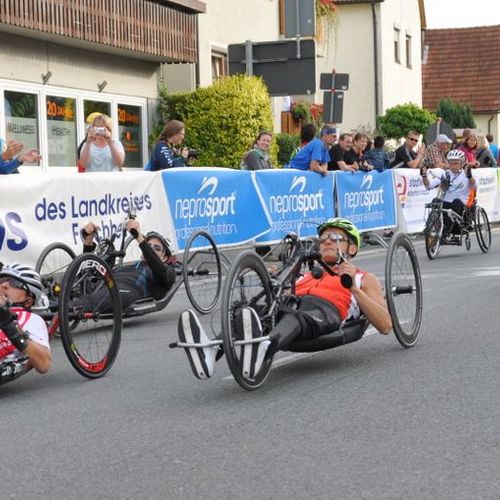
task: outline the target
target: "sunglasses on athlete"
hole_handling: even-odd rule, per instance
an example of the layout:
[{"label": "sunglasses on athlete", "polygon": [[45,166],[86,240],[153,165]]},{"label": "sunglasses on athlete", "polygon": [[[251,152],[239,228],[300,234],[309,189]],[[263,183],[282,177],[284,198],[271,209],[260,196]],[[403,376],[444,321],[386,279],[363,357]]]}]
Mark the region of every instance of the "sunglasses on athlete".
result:
[{"label": "sunglasses on athlete", "polygon": [[329,234],[324,234],[319,237],[319,241],[324,243],[325,242],[329,240],[338,243],[345,241],[345,242],[349,242],[349,238],[345,236],[334,233],[327,233]]},{"label": "sunglasses on athlete", "polygon": [[159,252],[163,252],[164,250],[163,246],[159,244],[153,243],[149,243],[149,244],[155,251]]},{"label": "sunglasses on athlete", "polygon": [[2,284],[8,282],[12,288],[21,289],[27,291],[28,291],[28,288],[26,284],[19,280],[15,278],[9,277],[0,277],[0,284]]}]

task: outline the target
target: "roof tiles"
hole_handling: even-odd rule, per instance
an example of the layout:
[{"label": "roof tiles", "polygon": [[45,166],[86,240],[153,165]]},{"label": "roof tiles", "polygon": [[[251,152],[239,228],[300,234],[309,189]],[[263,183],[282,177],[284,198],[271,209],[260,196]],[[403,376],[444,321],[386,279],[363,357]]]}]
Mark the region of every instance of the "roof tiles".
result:
[{"label": "roof tiles", "polygon": [[[496,55],[500,53],[500,26],[470,28],[426,30],[424,43],[424,58],[422,67],[423,101],[423,107],[432,111],[436,111],[439,101],[444,98],[450,98],[456,102],[469,105],[474,113],[496,112],[500,110],[500,66],[495,59]],[[425,58],[425,50],[427,50],[427,58]]]}]

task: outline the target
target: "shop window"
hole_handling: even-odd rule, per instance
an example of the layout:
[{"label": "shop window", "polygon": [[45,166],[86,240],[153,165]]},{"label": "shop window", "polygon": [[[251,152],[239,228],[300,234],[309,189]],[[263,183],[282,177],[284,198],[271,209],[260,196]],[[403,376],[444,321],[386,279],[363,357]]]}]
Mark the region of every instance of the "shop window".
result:
[{"label": "shop window", "polygon": [[142,125],[141,114],[142,108],[138,106],[118,104],[118,138],[124,147],[125,157],[124,167],[129,167],[142,168],[144,163],[143,159],[142,142]]},{"label": "shop window", "polygon": [[6,129],[6,141],[14,139],[23,142],[26,149],[34,148],[39,150],[39,140],[38,111],[38,95],[21,92],[5,91],[4,96],[5,119]]},{"label": "shop window", "polygon": [[76,99],[67,97],[51,96],[46,96],[46,103],[47,131],[48,159],[49,166],[76,166]]}]

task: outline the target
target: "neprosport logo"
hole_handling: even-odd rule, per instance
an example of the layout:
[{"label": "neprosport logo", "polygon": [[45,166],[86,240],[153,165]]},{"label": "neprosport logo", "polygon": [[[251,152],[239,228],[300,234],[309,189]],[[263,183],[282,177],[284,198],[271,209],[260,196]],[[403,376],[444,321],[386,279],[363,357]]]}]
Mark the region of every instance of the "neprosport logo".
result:
[{"label": "neprosport logo", "polygon": [[289,213],[300,214],[301,218],[306,218],[309,212],[321,210],[325,210],[324,199],[324,193],[323,189],[319,189],[317,193],[306,193],[307,181],[306,176],[294,176],[288,193],[283,195],[273,195],[269,197],[269,208],[272,215],[276,214],[284,220]]},{"label": "neprosport logo", "polygon": [[235,203],[236,199],[236,193],[234,190],[229,196],[214,196],[218,188],[219,181],[215,176],[209,177],[204,176],[195,197],[187,198],[180,198],[176,200],[174,218],[188,219],[188,225],[191,225],[192,220],[200,219],[198,223],[205,223],[208,217],[212,224],[217,217],[223,217],[234,216],[236,213]]},{"label": "neprosport logo", "polygon": [[355,191],[346,192],[344,196],[344,206],[354,213],[359,208],[366,209],[369,213],[375,205],[384,205],[384,187],[382,186],[377,189],[371,189],[373,182],[373,174],[365,174],[362,180],[359,189]]}]

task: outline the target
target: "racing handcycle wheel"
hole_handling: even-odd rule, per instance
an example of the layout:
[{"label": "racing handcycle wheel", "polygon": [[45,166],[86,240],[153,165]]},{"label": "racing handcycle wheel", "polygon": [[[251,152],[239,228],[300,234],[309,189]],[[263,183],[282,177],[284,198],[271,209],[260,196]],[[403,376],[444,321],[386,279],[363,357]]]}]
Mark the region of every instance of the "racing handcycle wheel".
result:
[{"label": "racing handcycle wheel", "polygon": [[59,316],[61,337],[64,349],[73,367],[82,375],[89,378],[98,378],[108,372],[116,358],[120,346],[122,325],[122,308],[117,285],[110,266],[101,258],[95,255],[87,253],[76,257],[66,271],[62,285],[62,292],[59,298]]},{"label": "racing handcycle wheel", "polygon": [[186,244],[182,264],[183,279],[186,292],[189,299],[194,308],[201,314],[206,314],[212,311],[215,307],[219,299],[222,285],[222,268],[220,255],[215,242],[209,234],[203,231],[192,233]]},{"label": "racing handcycle wheel", "polygon": [[231,372],[237,383],[246,390],[253,390],[259,388],[267,379],[272,363],[272,357],[265,360],[260,370],[253,379],[244,374],[242,364],[243,347],[239,342],[243,340],[237,324],[239,315],[243,306],[251,307],[255,310],[261,320],[264,336],[268,334],[274,325],[275,306],[278,304],[273,299],[273,292],[271,288],[270,276],[262,260],[252,251],[245,251],[238,256],[229,269],[224,284],[222,299],[222,328],[224,352]]},{"label": "racing handcycle wheel", "polygon": [[398,232],[391,239],[386,257],[385,270],[385,287],[387,304],[391,316],[394,332],[397,339],[403,347],[407,348],[411,347],[416,343],[420,329],[422,318],[423,299],[421,277],[417,256],[412,242],[405,233]]},{"label": "racing handcycle wheel", "polygon": [[488,252],[491,245],[491,229],[488,217],[486,212],[484,208],[477,207],[475,213],[475,230],[478,243],[481,250],[484,253]]},{"label": "racing handcycle wheel", "polygon": [[429,214],[424,231],[425,247],[428,258],[432,260],[436,258],[441,248],[441,239],[444,226],[442,217],[440,212],[436,210],[432,210]]}]

